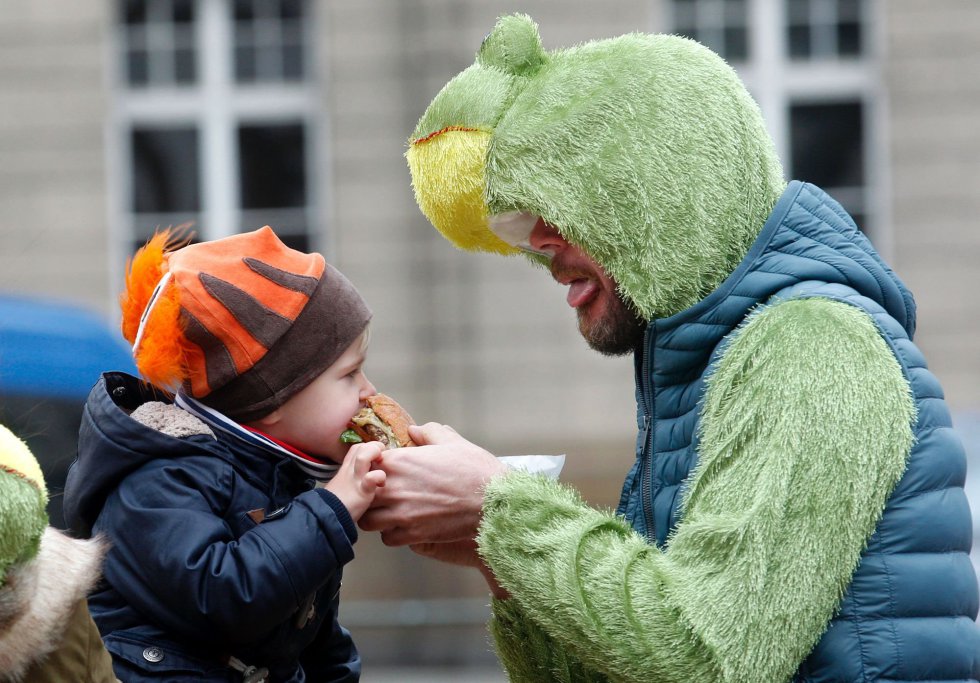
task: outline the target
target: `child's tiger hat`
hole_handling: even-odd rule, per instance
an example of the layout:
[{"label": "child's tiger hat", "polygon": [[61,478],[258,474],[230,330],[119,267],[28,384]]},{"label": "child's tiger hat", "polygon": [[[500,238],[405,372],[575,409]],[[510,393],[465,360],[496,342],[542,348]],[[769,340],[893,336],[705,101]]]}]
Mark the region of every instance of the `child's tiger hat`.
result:
[{"label": "child's tiger hat", "polygon": [[171,229],[159,232],[128,262],[125,292],[120,297],[123,336],[133,344],[133,355],[140,373],[150,382],[169,391],[177,388],[237,421],[246,422],[268,415],[325,371],[366,328],[372,314],[354,286],[318,253],[305,253],[288,248],[267,225],[256,231],[190,245]]}]

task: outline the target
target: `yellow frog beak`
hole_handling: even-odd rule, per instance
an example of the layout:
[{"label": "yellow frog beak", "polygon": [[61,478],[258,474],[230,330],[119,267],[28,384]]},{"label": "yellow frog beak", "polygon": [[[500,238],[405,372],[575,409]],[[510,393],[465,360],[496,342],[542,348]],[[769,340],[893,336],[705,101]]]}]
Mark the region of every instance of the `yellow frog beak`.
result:
[{"label": "yellow frog beak", "polygon": [[14,474],[24,477],[40,490],[45,497],[47,495],[43,473],[38,462],[25,443],[17,437],[5,426],[0,425],[0,470],[5,470]]},{"label": "yellow frog beak", "polygon": [[490,229],[485,199],[486,183],[485,172],[490,133],[479,129],[452,126],[412,141],[406,155],[410,169],[417,203],[430,222],[454,245],[465,250],[507,254],[519,253],[518,249],[501,240]]}]

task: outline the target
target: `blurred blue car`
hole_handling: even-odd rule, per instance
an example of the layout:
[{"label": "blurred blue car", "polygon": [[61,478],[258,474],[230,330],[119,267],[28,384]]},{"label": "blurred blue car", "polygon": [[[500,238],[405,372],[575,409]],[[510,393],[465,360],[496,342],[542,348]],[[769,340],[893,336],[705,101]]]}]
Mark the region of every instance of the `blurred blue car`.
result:
[{"label": "blurred blue car", "polygon": [[0,294],[0,421],[28,443],[43,469],[50,496],[48,510],[52,525],[63,529],[62,495],[67,469],[76,456],[78,431],[84,400],[102,372],[112,370],[136,372],[128,347],[119,332],[109,327],[106,320],[94,313],[72,304],[45,299]]}]

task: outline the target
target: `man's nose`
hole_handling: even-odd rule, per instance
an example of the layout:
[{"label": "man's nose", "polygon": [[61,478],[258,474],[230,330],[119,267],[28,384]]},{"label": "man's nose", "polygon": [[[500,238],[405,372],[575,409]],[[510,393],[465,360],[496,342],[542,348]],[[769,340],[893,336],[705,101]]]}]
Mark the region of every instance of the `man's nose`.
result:
[{"label": "man's nose", "polygon": [[540,217],[531,232],[529,239],[530,246],[536,251],[545,254],[549,256],[553,256],[569,244],[564,239],[557,229],[547,223]]}]

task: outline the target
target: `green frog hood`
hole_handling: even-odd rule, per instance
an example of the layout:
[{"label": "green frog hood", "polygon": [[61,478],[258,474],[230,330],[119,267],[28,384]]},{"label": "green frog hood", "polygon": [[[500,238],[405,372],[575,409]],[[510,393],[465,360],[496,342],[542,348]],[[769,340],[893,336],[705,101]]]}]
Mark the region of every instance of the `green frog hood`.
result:
[{"label": "green frog hood", "polygon": [[623,296],[646,319],[669,316],[692,305],[716,288],[742,260],[785,187],[781,166],[757,106],[734,72],[720,57],[692,40],[670,35],[631,34],[551,52],[543,51],[536,24],[526,15],[503,16],[481,45],[474,64],[453,78],[432,101],[412,134],[407,154],[417,201],[434,226],[459,248],[516,255],[539,217],[552,225],[571,243],[583,247],[617,283]]}]

